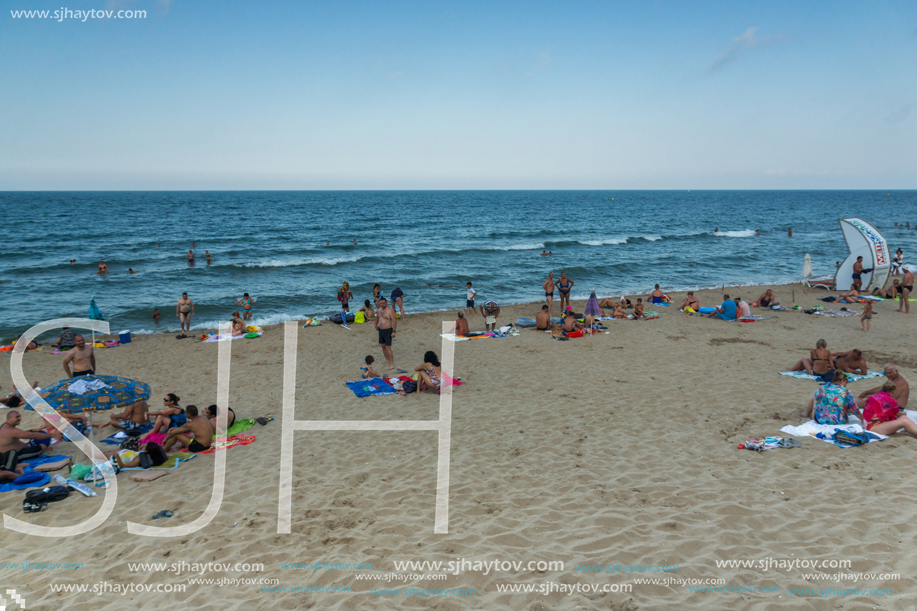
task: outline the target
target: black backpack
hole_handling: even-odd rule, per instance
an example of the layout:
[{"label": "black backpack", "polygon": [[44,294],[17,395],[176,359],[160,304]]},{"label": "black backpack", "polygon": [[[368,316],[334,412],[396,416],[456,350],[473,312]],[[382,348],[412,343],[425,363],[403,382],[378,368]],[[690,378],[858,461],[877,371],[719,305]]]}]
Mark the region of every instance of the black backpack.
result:
[{"label": "black backpack", "polygon": [[26,496],[23,502],[23,511],[27,513],[32,512],[39,512],[46,508],[48,503],[63,500],[69,496],[70,490],[64,486],[53,486],[39,489],[33,489],[26,492]]}]

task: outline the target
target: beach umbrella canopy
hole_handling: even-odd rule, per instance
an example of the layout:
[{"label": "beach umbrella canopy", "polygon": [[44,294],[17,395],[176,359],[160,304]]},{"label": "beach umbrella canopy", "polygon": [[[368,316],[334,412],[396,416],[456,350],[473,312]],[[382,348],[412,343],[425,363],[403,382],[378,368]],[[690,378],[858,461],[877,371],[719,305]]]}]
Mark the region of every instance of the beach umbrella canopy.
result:
[{"label": "beach umbrella canopy", "polygon": [[804,263],[803,278],[808,278],[812,276],[812,264],[810,255],[806,252]]},{"label": "beach umbrella canopy", "polygon": [[[40,396],[54,409],[71,413],[80,412],[91,406],[98,410],[109,410],[113,408],[123,408],[142,400],[148,400],[151,395],[150,387],[145,383],[118,376],[104,375],[86,375],[60,381],[42,390]],[[83,381],[85,384],[74,387],[74,384]],[[81,395],[79,390],[85,390]],[[91,388],[85,389],[87,384]],[[102,384],[95,382],[100,380]]]},{"label": "beach umbrella canopy", "polygon": [[588,315],[598,316],[601,315],[601,311],[599,307],[595,290],[592,290],[591,294],[587,302],[585,309],[585,314]]}]

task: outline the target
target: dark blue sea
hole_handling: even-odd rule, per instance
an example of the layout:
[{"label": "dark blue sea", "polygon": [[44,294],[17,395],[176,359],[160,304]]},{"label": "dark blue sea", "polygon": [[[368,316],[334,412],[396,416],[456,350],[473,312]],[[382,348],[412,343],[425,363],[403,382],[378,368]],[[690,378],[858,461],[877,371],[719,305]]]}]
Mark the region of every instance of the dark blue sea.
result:
[{"label": "dark blue sea", "polygon": [[[7,230],[0,247],[0,285],[3,295],[0,341],[5,343],[38,321],[67,316],[87,316],[91,296],[116,332],[177,332],[176,301],[185,290],[197,305],[193,329],[214,330],[218,320],[227,320],[245,291],[255,298],[255,323],[268,324],[311,316],[326,316],[337,311],[336,289],[348,280],[356,298],[350,308],[357,309],[378,281],[386,294],[400,286],[407,313],[463,307],[466,281],[472,280],[480,299],[493,298],[502,303],[538,302],[546,273],[565,271],[574,282],[573,298],[585,298],[593,288],[600,296],[645,293],[656,283],[673,290],[732,284],[773,284],[800,281],[804,255],[811,253],[815,274],[830,274],[848,252],[837,219],[856,215],[877,226],[893,249],[903,248],[907,262],[917,247],[917,191],[594,191],[219,192],[0,192],[0,206]],[[185,257],[193,242],[197,265],[189,268]],[[104,277],[95,273],[101,259],[111,271]],[[151,318],[155,307],[162,315],[158,324]],[[212,254],[212,266],[204,263],[207,249]],[[894,225],[910,222],[910,231]]]}]

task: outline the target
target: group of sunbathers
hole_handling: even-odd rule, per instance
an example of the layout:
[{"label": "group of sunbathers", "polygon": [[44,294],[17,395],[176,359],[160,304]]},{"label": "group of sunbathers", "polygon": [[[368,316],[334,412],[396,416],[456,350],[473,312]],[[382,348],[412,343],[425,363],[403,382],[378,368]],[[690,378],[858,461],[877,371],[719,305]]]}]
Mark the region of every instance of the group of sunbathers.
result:
[{"label": "group of sunbathers", "polygon": [[[140,457],[133,455],[127,461],[121,461],[117,452],[108,452],[106,456],[114,457],[119,467],[159,465],[158,457],[172,450],[179,451],[201,452],[211,448],[215,432],[226,431],[217,425],[218,406],[210,405],[202,415],[195,405],[179,406],[179,397],[172,392],[163,397],[163,407],[158,411],[149,411],[149,405],[144,401],[137,402],[125,408],[122,412],[110,414],[107,421],[93,424],[93,428],[116,427],[127,433],[128,437],[139,437],[151,422],[153,427],[149,434],[165,432],[165,438],[159,443],[148,441],[141,446],[148,456]],[[15,480],[23,471],[22,461],[47,454],[53,440],[64,441],[64,436],[53,423],[60,426],[73,425],[80,433],[86,433],[89,420],[85,413],[72,414],[57,412],[50,415],[41,414],[47,423],[44,429],[21,429],[22,414],[15,410],[7,412],[5,422],[0,425],[0,481]],[[6,406],[15,407],[24,402],[19,392],[15,391],[3,401]],[[226,430],[234,424],[236,416],[232,408],[227,408]]]}]

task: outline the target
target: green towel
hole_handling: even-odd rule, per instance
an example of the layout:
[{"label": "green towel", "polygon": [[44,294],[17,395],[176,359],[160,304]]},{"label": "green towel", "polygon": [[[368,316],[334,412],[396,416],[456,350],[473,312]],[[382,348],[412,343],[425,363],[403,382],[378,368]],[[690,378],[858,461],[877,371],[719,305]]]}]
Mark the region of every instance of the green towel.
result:
[{"label": "green towel", "polygon": [[[218,435],[221,437],[229,437],[244,432],[256,424],[255,420],[249,419],[237,419],[224,435]],[[215,440],[218,436],[214,435]]]}]

